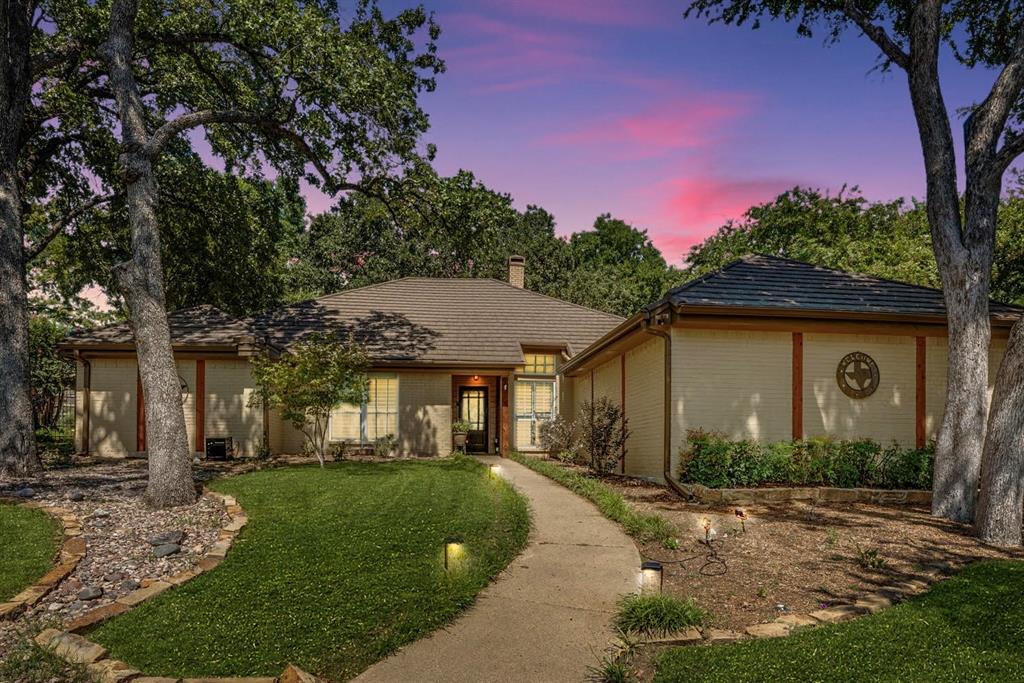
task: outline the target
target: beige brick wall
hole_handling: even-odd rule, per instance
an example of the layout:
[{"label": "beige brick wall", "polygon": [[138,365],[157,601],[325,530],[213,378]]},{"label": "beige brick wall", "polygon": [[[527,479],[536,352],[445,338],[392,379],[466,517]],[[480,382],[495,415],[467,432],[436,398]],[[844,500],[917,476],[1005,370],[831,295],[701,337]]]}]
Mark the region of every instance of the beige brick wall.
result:
[{"label": "beige brick wall", "polygon": [[137,380],[137,367],[135,359],[95,359],[90,362],[92,366],[90,399],[90,452],[101,456],[120,457],[136,452],[137,422],[136,402]]},{"label": "beige brick wall", "polygon": [[791,438],[792,398],[792,333],[701,330],[674,328],[672,332],[672,471],[676,472],[680,448],[685,444],[686,430],[698,428],[720,431],[735,439],[779,440]]},{"label": "beige brick wall", "polygon": [[621,403],[621,358],[617,356],[611,360],[596,368],[593,375],[594,389],[593,393],[595,400],[603,397],[608,399],[617,405]]},{"label": "beige brick wall", "polygon": [[[840,438],[870,438],[884,444],[895,441],[905,446],[914,446],[916,436],[916,342],[914,337],[825,334],[805,334],[804,339],[804,403],[803,420],[805,437],[830,435]],[[879,368],[879,388],[870,396],[863,399],[853,399],[843,394],[836,380],[836,368],[845,355],[856,351],[866,353],[874,359]]]},{"label": "beige brick wall", "polygon": [[[926,349],[926,437],[929,441],[935,438],[944,410],[946,394],[948,339],[944,338],[928,338]],[[996,377],[1006,346],[1006,339],[992,341],[989,358],[989,401],[991,398]]]},{"label": "beige brick wall", "polygon": [[420,455],[446,455],[452,451],[451,423],[452,419],[452,381],[451,374],[423,372],[399,372],[398,376],[399,426],[399,448],[402,453]]},{"label": "beige brick wall", "polygon": [[625,408],[630,434],[627,440],[625,464],[625,474],[661,480],[663,453],[664,429],[664,340],[653,337],[649,340],[625,353],[626,368],[625,377]]},{"label": "beige brick wall", "polygon": [[234,360],[207,360],[205,364],[206,403],[205,426],[204,432],[207,438],[230,437],[234,439],[236,453],[248,456],[256,454],[263,436],[263,408],[249,406],[249,400],[254,391],[254,383],[251,376],[248,360]]}]

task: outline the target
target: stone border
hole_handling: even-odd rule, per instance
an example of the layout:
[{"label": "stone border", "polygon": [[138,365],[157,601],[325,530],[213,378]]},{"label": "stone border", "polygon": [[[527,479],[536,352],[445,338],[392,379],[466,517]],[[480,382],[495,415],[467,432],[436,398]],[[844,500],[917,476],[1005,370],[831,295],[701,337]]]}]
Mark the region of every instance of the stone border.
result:
[{"label": "stone border", "polygon": [[775,503],[797,501],[820,503],[869,503],[894,506],[922,505],[926,506],[931,504],[932,492],[925,490],[898,490],[863,488],[805,487],[727,488],[710,488],[702,485],[676,482],[680,490],[691,499],[701,503],[712,504],[738,504],[742,505]]},{"label": "stone border", "polygon": [[70,510],[59,506],[34,502],[19,502],[14,499],[2,498],[2,502],[16,502],[23,507],[41,510],[60,521],[62,526],[63,540],[55,565],[41,578],[6,602],[0,603],[0,621],[12,620],[18,616],[26,609],[34,605],[53,590],[62,581],[72,573],[86,553],[87,548],[79,518]]},{"label": "stone border", "polygon": [[233,496],[205,490],[203,496],[221,502],[230,519],[221,529],[218,539],[196,565],[164,580],[158,580],[127,594],[110,603],[90,610],[64,624],[64,631],[49,627],[34,638],[36,644],[68,662],[84,666],[89,673],[101,683],[207,683],[214,681],[218,683],[318,683],[319,679],[290,664],[278,677],[204,678],[192,678],[184,679],[146,676],[125,662],[110,658],[106,648],[83,637],[79,632],[128,611],[145,601],[216,567],[223,561],[238,535],[248,522],[248,516]]},{"label": "stone border", "polygon": [[914,595],[922,593],[944,577],[950,567],[937,565],[935,571],[909,576],[898,582],[862,596],[851,604],[841,604],[815,611],[808,614],[784,614],[771,622],[756,624],[746,628],[743,632],[731,630],[708,628],[703,629],[689,628],[679,633],[657,638],[647,639],[638,643],[638,647],[680,646],[704,644],[718,644],[765,638],[786,637],[796,630],[847,621],[863,615],[877,613]]}]

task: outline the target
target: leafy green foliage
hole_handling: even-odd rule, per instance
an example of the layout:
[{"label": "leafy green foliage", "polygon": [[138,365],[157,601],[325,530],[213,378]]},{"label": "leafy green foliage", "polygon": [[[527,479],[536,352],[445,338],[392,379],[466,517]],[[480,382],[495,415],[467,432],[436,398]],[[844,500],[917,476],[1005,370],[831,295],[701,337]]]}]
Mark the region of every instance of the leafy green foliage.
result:
[{"label": "leafy green foliage", "polygon": [[288,353],[276,359],[263,355],[254,356],[251,361],[252,373],[257,389],[252,398],[254,405],[262,405],[279,410],[282,417],[305,435],[307,444],[317,456],[322,468],[325,462],[328,421],[332,410],[344,404],[361,404],[366,400],[369,384],[367,373],[369,362],[364,350],[353,342],[342,343],[329,334],[315,334],[301,341]]},{"label": "leafy green foliage", "polygon": [[970,566],[957,576],[936,584],[928,593],[874,615],[865,616],[849,622],[801,631],[785,638],[756,640],[722,647],[672,649],[658,660],[656,683],[750,683],[775,680],[781,683],[863,681],[897,682],[902,681],[1007,681],[1024,679],[1024,654],[1020,647],[1020,634],[1024,628],[1024,562],[998,561]]},{"label": "leafy green foliage", "polygon": [[49,318],[41,316],[33,316],[29,321],[30,374],[31,399],[33,411],[33,418],[36,428],[56,429],[65,389],[74,386],[75,374],[75,364],[57,353],[57,344],[69,331],[67,327]]},{"label": "leafy green foliage", "polygon": [[598,217],[593,230],[577,232],[567,241],[556,236],[554,216],[536,206],[517,211],[510,196],[490,190],[466,170],[450,177],[440,177],[427,167],[418,167],[404,178],[402,185],[381,196],[354,195],[341,201],[333,212],[316,216],[299,246],[296,263],[289,272],[289,299],[298,299],[403,277],[485,277],[506,280],[508,256],[515,254],[526,257],[526,288],[600,310],[627,316],[664,294],[680,277],[677,270],[670,268],[644,232],[606,215]]},{"label": "leafy green foliage", "polygon": [[578,412],[577,422],[582,446],[582,453],[585,457],[587,466],[595,473],[609,473],[615,470],[626,454],[625,445],[629,435],[628,422],[620,405],[603,396],[592,402],[586,401],[582,403]]},{"label": "leafy green foliage", "polygon": [[875,548],[862,548],[857,545],[855,561],[862,568],[868,570],[879,571],[883,569],[888,565],[888,561],[881,555],[879,549]]},{"label": "leafy green foliage", "polygon": [[513,452],[510,457],[521,464],[552,479],[577,494],[593,502],[604,516],[620,524],[630,536],[642,542],[657,541],[667,544],[675,540],[678,534],[674,526],[661,515],[638,512],[620,495],[611,488],[598,480],[571,470],[551,461],[540,459]]},{"label": "leafy green foliage", "polygon": [[[716,270],[749,253],[764,253],[812,263],[827,267],[931,287],[940,286],[924,204],[915,202],[908,204],[901,200],[889,202],[869,202],[854,188],[834,196],[823,195],[815,190],[797,187],[784,193],[772,201],[750,208],[741,221],[730,221],[701,243],[692,247],[686,259],[688,277],[695,278]],[[1007,302],[1024,302],[1024,203],[1019,178],[999,204],[996,235],[997,245],[993,267],[992,297]]]},{"label": "leafy green foliage", "polygon": [[[372,663],[454,619],[526,544],[529,530],[528,503],[502,480],[489,479],[485,466],[466,457],[432,462],[336,463],[321,471],[310,467],[266,470],[214,482],[213,488],[237,497],[251,519],[224,562],[217,568],[151,600],[99,628],[89,636],[111,649],[114,656],[150,674],[177,677],[228,676],[277,676],[289,662],[330,680],[349,680]],[[444,573],[442,557],[443,539],[455,533],[463,535],[467,555],[458,572]]]},{"label": "leafy green foliage", "polygon": [[667,594],[631,594],[621,598],[617,606],[618,610],[613,621],[615,627],[623,632],[648,636],[666,635],[676,633],[686,628],[700,625],[707,619],[707,614],[691,600],[683,600]]},{"label": "leafy green foliage", "polygon": [[38,510],[16,505],[0,503],[0,547],[4,548],[0,556],[0,602],[7,600],[45,574],[50,568],[58,546],[58,529],[54,521],[45,513]]},{"label": "leafy green foliage", "polygon": [[885,448],[871,440],[846,441],[823,438],[765,444],[747,440],[733,441],[718,433],[691,429],[687,434],[687,444],[681,452],[680,480],[714,488],[749,487],[771,484],[820,485],[848,488],[861,486],[891,489],[929,489],[932,477],[933,446],[922,449],[907,449],[894,444]]},{"label": "leafy green foliage", "polygon": [[603,654],[596,665],[589,666],[586,673],[585,680],[589,683],[633,683],[638,680],[625,658],[618,657],[614,654]]}]

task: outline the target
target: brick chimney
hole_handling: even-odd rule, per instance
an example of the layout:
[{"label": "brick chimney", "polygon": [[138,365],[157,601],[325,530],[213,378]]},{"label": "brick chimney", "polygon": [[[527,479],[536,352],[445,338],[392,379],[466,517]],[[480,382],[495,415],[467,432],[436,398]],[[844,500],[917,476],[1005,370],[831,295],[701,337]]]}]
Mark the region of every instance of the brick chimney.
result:
[{"label": "brick chimney", "polygon": [[517,255],[513,255],[508,258],[508,280],[510,284],[518,288],[525,288],[525,257]]}]

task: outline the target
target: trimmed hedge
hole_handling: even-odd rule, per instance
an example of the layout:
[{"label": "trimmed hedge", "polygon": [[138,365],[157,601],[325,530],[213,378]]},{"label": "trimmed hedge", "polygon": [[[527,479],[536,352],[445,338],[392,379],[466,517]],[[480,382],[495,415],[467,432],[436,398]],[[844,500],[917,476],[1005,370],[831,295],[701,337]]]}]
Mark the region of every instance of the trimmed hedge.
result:
[{"label": "trimmed hedge", "polygon": [[927,489],[931,487],[934,450],[932,446],[921,449],[907,449],[895,444],[885,447],[869,439],[850,441],[821,438],[763,444],[752,441],[733,441],[718,433],[691,429],[687,434],[687,444],[681,452],[680,482],[700,484],[712,488],[741,488],[775,484],[807,486],[827,486],[844,488],[863,487],[887,489]]}]

